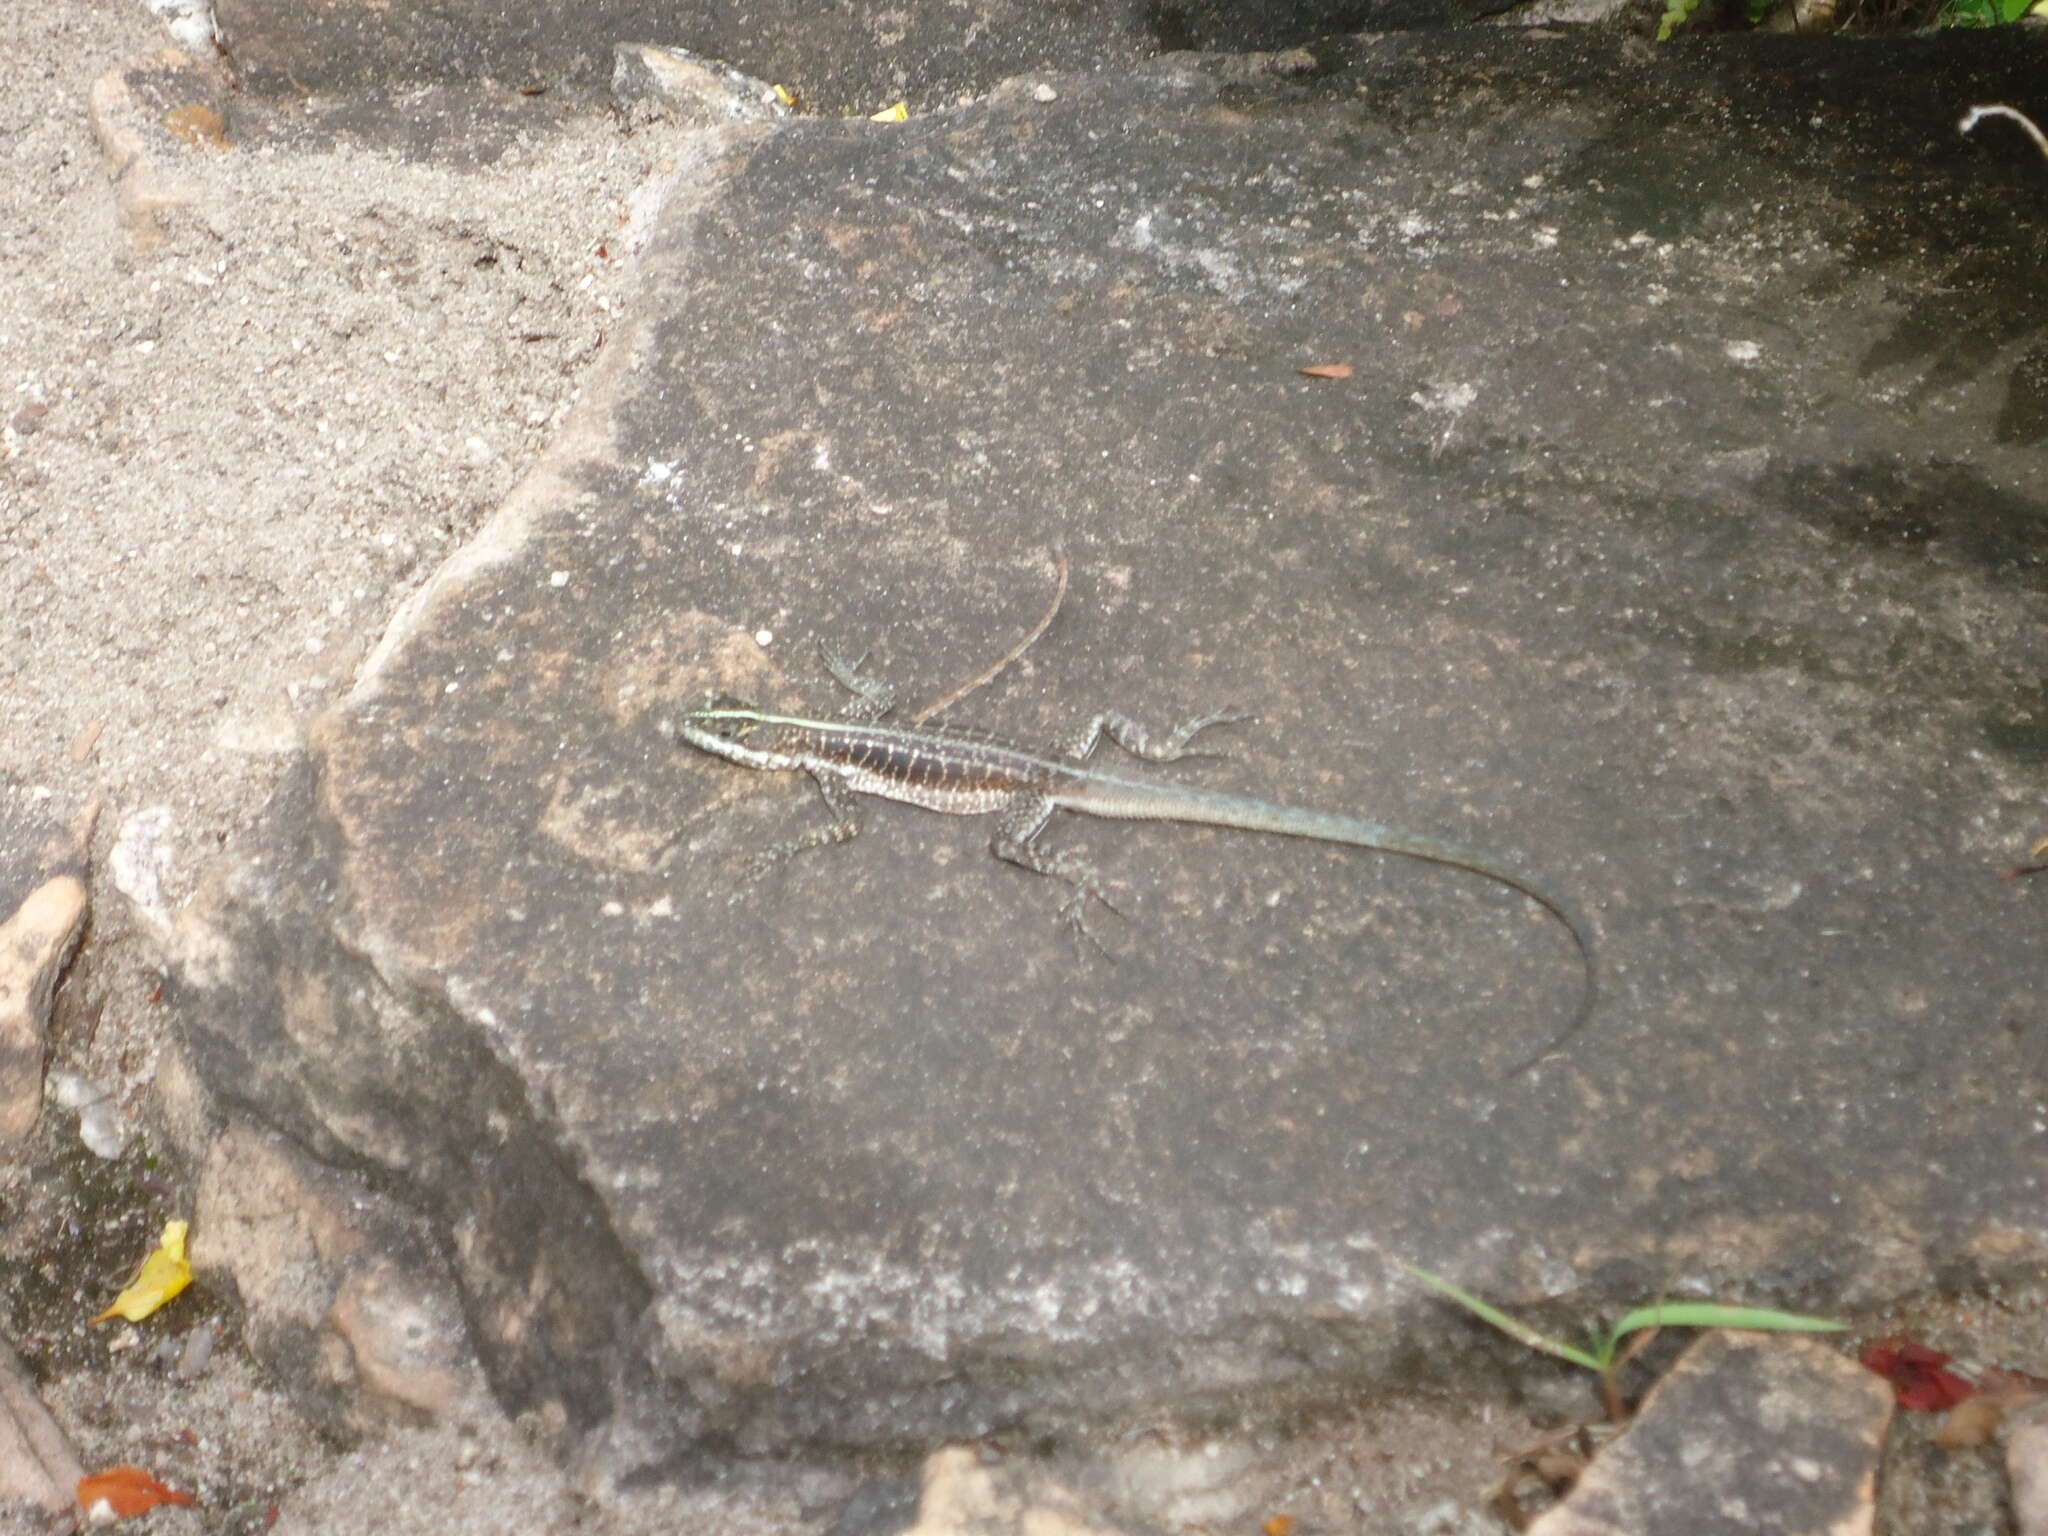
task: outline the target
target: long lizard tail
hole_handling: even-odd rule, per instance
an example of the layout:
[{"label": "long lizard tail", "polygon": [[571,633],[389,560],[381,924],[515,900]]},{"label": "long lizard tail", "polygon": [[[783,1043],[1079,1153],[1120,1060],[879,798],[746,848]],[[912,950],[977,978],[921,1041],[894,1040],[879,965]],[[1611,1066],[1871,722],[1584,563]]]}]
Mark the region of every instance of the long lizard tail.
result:
[{"label": "long lizard tail", "polygon": [[1228,793],[1177,785],[1169,789],[1119,775],[1092,774],[1084,789],[1062,789],[1060,801],[1088,814],[1111,818],[1199,823],[1333,843],[1393,853],[1468,871],[1512,888],[1542,906],[1566,928],[1578,951],[1585,976],[1580,1003],[1567,1025],[1541,1049],[1508,1071],[1511,1077],[1528,1071],[1563,1048],[1589,1022],[1598,1001],[1598,978],[1590,928],[1575,908],[1526,876],[1479,851],[1449,841],[1341,814],[1293,807]]}]

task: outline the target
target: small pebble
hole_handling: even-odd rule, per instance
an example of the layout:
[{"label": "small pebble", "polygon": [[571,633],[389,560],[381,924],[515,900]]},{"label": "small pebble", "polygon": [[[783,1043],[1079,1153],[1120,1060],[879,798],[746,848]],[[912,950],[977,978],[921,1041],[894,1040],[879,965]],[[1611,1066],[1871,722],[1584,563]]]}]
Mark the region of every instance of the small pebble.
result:
[{"label": "small pebble", "polygon": [[88,1078],[66,1070],[59,1069],[50,1071],[46,1079],[47,1093],[52,1102],[62,1109],[77,1110],[110,1097],[109,1090]]},{"label": "small pebble", "polygon": [[79,1136],[84,1145],[97,1156],[106,1160],[118,1159],[127,1149],[135,1134],[110,1099],[87,1106],[79,1114]]},{"label": "small pebble", "polygon": [[1057,92],[1050,84],[1040,83],[1033,88],[1032,95],[1034,100],[1040,103],[1049,103],[1057,100]]},{"label": "small pebble", "polygon": [[213,1324],[203,1324],[192,1329],[188,1334],[174,1370],[179,1379],[190,1381],[206,1372],[217,1337],[217,1330]]}]

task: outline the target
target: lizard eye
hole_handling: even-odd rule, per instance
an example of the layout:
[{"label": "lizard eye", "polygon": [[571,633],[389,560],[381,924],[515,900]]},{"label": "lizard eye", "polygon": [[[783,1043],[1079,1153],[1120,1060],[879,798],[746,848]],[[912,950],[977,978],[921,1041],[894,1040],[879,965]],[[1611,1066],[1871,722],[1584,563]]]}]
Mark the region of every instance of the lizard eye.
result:
[{"label": "lizard eye", "polygon": [[759,723],[753,714],[753,706],[746,701],[725,692],[709,696],[700,707],[699,718],[708,729],[726,739],[741,740],[751,733]]}]

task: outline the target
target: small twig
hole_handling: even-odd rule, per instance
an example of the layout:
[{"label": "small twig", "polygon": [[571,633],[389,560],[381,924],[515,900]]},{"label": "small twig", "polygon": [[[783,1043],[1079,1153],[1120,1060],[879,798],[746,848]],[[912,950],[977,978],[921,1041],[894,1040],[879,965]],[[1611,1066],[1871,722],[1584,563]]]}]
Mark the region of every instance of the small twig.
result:
[{"label": "small twig", "polygon": [[[2032,863],[2017,866],[2005,872],[2001,877],[2006,880],[2014,880],[2048,871],[2048,863]],[[2030,856],[2038,856],[2048,852],[2048,838],[2043,838],[2028,849]]]},{"label": "small twig", "polygon": [[2028,116],[2014,108],[2000,104],[1972,106],[1965,112],[1958,124],[1959,131],[1966,134],[1972,131],[1979,122],[1988,117],[2003,117],[2018,124],[2044,156],[2048,158],[2048,137]]},{"label": "small twig", "polygon": [[1043,635],[1060,609],[1067,589],[1070,566],[1064,552],[1055,549],[1057,569],[1055,589],[1049,606],[1035,627],[1015,646],[984,672],[918,712],[912,718],[913,724],[920,724],[956,704],[969,694],[987,684],[1018,659]]}]

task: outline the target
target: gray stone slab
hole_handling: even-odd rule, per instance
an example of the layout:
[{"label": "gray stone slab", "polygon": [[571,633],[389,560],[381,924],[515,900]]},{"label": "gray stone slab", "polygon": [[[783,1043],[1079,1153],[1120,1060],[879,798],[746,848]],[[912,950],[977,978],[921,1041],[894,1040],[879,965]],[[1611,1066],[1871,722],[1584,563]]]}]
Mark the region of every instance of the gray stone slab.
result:
[{"label": "gray stone slab", "polygon": [[[196,1070],[224,1105],[402,1193],[443,1230],[495,1388],[610,1476],[671,1476],[694,1456],[918,1443],[1017,1423],[1050,1429],[1257,1398],[1277,1414],[1407,1374],[1464,1322],[1391,1274],[1400,1256],[1516,1303],[1715,1293],[1833,1309],[2042,1260],[2039,892],[1996,878],[2040,832],[2044,465],[2010,423],[2048,329],[2033,150],[1952,132],[1958,102],[2023,98],[2044,64],[2038,38],[1729,43],[1653,53],[1580,37],[1360,39],[1292,77],[1187,60],[1124,80],[1064,78],[922,121],[760,129],[684,169],[645,261],[645,304],[549,462],[406,616],[185,932],[174,994]],[[1599,930],[1604,1003],[1560,1062],[1509,1075],[1570,1013],[1579,975],[1556,926],[1512,894],[1426,864],[1220,832],[1059,819],[1046,838],[1099,864],[1125,914],[1108,962],[1071,946],[1051,886],[986,857],[987,826],[877,805],[868,837],[743,885],[746,855],[819,819],[810,789],[678,751],[663,722],[711,687],[831,708],[814,642],[861,647],[918,702],[980,669],[1041,612],[1053,542],[1073,560],[1074,592],[1048,635],[958,717],[1038,742],[1110,704],[1162,720],[1251,705],[1230,756],[1187,777],[1434,831],[1512,857],[1588,908]]]}]

